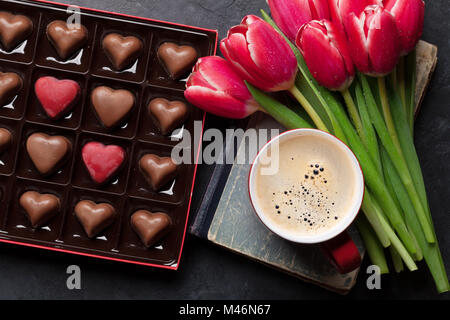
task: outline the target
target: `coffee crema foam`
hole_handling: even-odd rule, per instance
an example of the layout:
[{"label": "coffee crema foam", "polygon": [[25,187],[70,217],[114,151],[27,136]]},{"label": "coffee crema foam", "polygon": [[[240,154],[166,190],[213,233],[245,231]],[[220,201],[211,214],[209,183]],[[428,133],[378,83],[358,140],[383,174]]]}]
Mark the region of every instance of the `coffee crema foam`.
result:
[{"label": "coffee crema foam", "polygon": [[308,236],[321,234],[327,232],[340,222],[352,209],[356,195],[355,173],[352,169],[349,155],[327,139],[320,136],[296,136],[280,142],[279,149],[279,171],[272,175],[262,174],[262,164],[257,169],[257,173],[255,177],[256,191],[256,198],[265,216],[269,218],[272,222],[289,233]]}]

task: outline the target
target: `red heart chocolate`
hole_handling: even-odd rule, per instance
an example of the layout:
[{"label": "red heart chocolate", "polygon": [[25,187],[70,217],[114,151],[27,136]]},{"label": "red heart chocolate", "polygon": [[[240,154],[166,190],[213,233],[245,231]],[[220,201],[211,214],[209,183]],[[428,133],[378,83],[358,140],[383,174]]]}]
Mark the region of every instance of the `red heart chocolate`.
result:
[{"label": "red heart chocolate", "polygon": [[84,200],[77,203],[74,210],[76,216],[82,225],[85,231],[89,238],[95,237],[97,235],[111,224],[114,220],[115,216],[115,212],[114,207],[107,203],[102,203],[96,204],[95,202],[88,200]]},{"label": "red heart chocolate", "polygon": [[149,211],[143,210],[139,210],[134,213],[131,217],[131,225],[133,229],[138,235],[145,246],[148,248],[152,246],[165,236],[170,230],[172,223],[171,218],[166,214],[161,212],[153,213]]},{"label": "red heart chocolate", "polygon": [[41,174],[46,175],[52,173],[62,165],[65,161],[72,148],[72,144],[66,137],[60,136],[52,136],[42,133],[34,133],[27,138],[26,146],[27,152],[36,168]]},{"label": "red heart chocolate", "polygon": [[178,172],[178,167],[173,161],[170,157],[160,157],[154,154],[146,154],[140,159],[139,164],[140,169],[144,175],[147,181],[155,192],[159,190],[173,180],[176,176]]},{"label": "red heart chocolate", "polygon": [[4,73],[0,72],[0,107],[6,105],[11,102],[14,98],[21,90],[23,86],[23,82],[21,77],[15,73]]},{"label": "red heart chocolate", "polygon": [[166,42],[161,45],[158,49],[157,55],[162,62],[167,72],[168,72],[172,79],[177,80],[188,72],[195,63],[198,56],[197,51],[193,47],[184,45],[185,46],[178,46],[176,43]]},{"label": "red heart chocolate", "polygon": [[106,128],[113,128],[120,124],[122,121],[128,114],[135,104],[135,97],[129,90],[117,90],[104,86],[96,87],[91,94],[91,102],[100,121]]},{"label": "red heart chocolate", "polygon": [[68,113],[78,100],[81,90],[77,82],[70,80],[59,80],[53,77],[46,76],[38,79],[35,84],[35,92],[37,97],[45,112],[50,118],[55,120]]},{"label": "red heart chocolate", "polygon": [[27,17],[22,15],[15,15],[8,12],[2,11],[0,14],[0,41],[2,45],[7,51],[11,51],[28,38],[31,34],[33,30],[33,24],[31,20]]},{"label": "red heart chocolate", "polygon": [[10,131],[8,129],[4,128],[0,128],[0,154],[7,150],[11,145],[12,139],[12,135]]},{"label": "red heart chocolate", "polygon": [[189,110],[187,106],[184,102],[180,101],[170,101],[166,99],[162,98],[157,98],[150,101],[148,106],[148,110],[151,116],[154,123],[158,128],[163,135],[169,134],[178,127],[182,125],[186,121],[189,114]]},{"label": "red heart chocolate", "polygon": [[49,40],[56,50],[58,54],[61,59],[66,60],[72,56],[86,44],[88,37],[88,33],[87,28],[80,24],[67,24],[65,21],[57,20],[50,23],[47,27],[47,36]]},{"label": "red heart chocolate", "polygon": [[23,193],[19,200],[20,204],[25,211],[28,217],[33,228],[40,227],[44,225],[59,212],[60,208],[60,199],[56,196],[52,194],[41,194],[32,190],[27,192]]},{"label": "red heart chocolate", "polygon": [[82,149],[82,159],[93,181],[99,184],[101,184],[109,180],[120,168],[125,159],[125,152],[123,148],[115,145],[108,145],[106,146],[98,142],[88,142]]},{"label": "red heart chocolate", "polygon": [[122,70],[129,66],[133,64],[141,54],[143,50],[143,44],[141,40],[136,37],[132,36],[123,37],[122,35],[115,33],[108,34],[103,40],[102,46],[107,56],[116,70]]}]

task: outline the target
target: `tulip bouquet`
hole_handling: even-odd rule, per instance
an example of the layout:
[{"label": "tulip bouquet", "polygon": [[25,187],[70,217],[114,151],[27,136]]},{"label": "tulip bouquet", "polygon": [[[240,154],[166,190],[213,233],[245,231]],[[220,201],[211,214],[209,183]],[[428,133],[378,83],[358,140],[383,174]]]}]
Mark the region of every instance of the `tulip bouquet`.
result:
[{"label": "tulip bouquet", "polygon": [[[332,133],[346,143],[356,155],[364,173],[366,185],[362,211],[356,222],[372,262],[380,267],[381,273],[389,273],[384,248],[388,248],[396,271],[401,272],[405,266],[411,271],[416,270],[418,261],[425,260],[440,292],[450,291],[448,279],[435,234],[421,170],[413,140],[415,69],[415,46],[422,34],[424,15],[424,2],[420,0],[268,0],[273,19],[262,10],[262,18],[252,15],[246,16],[239,25],[231,28],[226,38],[221,41],[220,47],[225,59],[218,57],[206,57],[199,60],[188,80],[185,96],[192,104],[217,115],[230,118],[244,118],[259,110],[271,115],[288,129],[314,127]],[[286,91],[306,110],[306,116],[274,99],[271,92]]]}]

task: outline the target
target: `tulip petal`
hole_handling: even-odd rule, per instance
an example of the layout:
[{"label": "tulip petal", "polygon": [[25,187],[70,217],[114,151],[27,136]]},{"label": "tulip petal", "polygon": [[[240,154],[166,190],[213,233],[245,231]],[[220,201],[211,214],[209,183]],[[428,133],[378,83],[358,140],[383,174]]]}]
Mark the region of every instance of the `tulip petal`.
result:
[{"label": "tulip petal", "polygon": [[277,25],[290,40],[294,42],[298,31],[302,25],[312,20],[330,19],[330,15],[327,0],[267,0],[270,7],[273,18]]},{"label": "tulip petal", "polygon": [[[257,67],[256,71],[260,76],[259,82],[267,82],[266,78],[272,81],[263,86],[271,91],[278,90],[289,90],[293,85],[297,70],[297,61],[293,52],[287,43],[272,27],[262,20],[250,24],[247,33],[248,50],[252,60]],[[260,74],[258,70],[264,70],[264,74]],[[272,85],[275,81],[276,86]],[[261,85],[259,83],[255,85]]]},{"label": "tulip petal", "polygon": [[425,3],[421,0],[385,0],[385,9],[391,13],[395,18],[400,37],[402,50],[402,54],[405,54],[411,51],[415,46],[422,35],[424,20],[424,9]]},{"label": "tulip petal", "polygon": [[264,78],[259,73],[258,69],[251,58],[251,56],[247,46],[247,41],[244,35],[239,33],[235,33],[230,35],[225,39],[222,40],[221,45],[221,50],[226,59],[234,66],[236,72],[238,72],[241,76],[243,78],[253,84],[260,86],[264,90],[268,90],[266,82]]},{"label": "tulip petal", "polygon": [[346,29],[349,42],[349,49],[353,62],[359,71],[366,73],[370,72],[371,70],[369,59],[367,39],[366,38],[364,30],[364,23],[365,15],[366,14],[362,13],[359,19],[354,13],[350,15]]},{"label": "tulip petal", "polygon": [[246,103],[234,98],[231,96],[221,91],[215,91],[208,88],[197,86],[191,86],[186,89],[184,94],[186,99],[192,104],[202,109],[207,112],[223,117],[236,119],[240,119],[244,118],[258,110],[256,103],[252,103],[252,100]]},{"label": "tulip petal", "polygon": [[337,49],[341,55],[345,65],[348,75],[353,78],[355,73],[354,65],[350,53],[348,44],[348,40],[346,39],[345,34],[335,24],[328,21],[323,22],[327,28],[328,34],[333,44]]},{"label": "tulip petal", "polygon": [[347,88],[351,83],[353,79],[354,73],[353,65],[347,47],[347,43],[344,37],[340,35],[339,28],[330,22],[324,20],[322,21],[312,21],[301,28],[298,34],[297,40],[297,44],[303,55],[306,63],[310,71],[316,80],[322,85],[332,90],[342,90]]},{"label": "tulip petal", "polygon": [[385,75],[391,72],[395,67],[398,62],[400,53],[399,36],[395,21],[392,15],[378,7],[375,13],[371,15],[372,19],[370,19],[368,29],[369,29],[367,38],[369,55],[373,71],[372,74],[379,75]]},{"label": "tulip petal", "polygon": [[220,45],[222,52],[225,57],[231,64],[236,72],[245,80],[257,87],[265,91],[278,91],[290,89],[294,83],[297,70],[297,60],[292,50],[282,36],[266,22],[257,16],[251,15],[247,15],[242,21],[240,26],[233,27],[229,30],[227,38],[223,39]]},{"label": "tulip petal", "polygon": [[383,0],[329,0],[330,12],[331,17],[332,21],[339,25],[342,32],[345,28],[346,29],[352,14],[359,16],[364,10],[367,6],[374,5],[381,5]]}]

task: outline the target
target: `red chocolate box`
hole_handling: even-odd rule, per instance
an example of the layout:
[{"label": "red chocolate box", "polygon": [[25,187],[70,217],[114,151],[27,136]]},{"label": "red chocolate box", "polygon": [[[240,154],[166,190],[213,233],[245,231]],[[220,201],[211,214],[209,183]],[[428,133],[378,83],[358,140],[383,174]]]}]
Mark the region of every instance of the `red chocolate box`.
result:
[{"label": "red chocolate box", "polygon": [[[0,156],[0,242],[4,242],[105,259],[170,269],[178,269],[184,241],[197,164],[183,164],[178,167],[176,178],[156,192],[139,169],[139,160],[148,153],[167,158],[177,142],[172,141],[169,134],[163,136],[157,122],[148,111],[149,102],[156,98],[182,101],[188,105],[189,115],[181,127],[192,132],[195,120],[204,122],[204,113],[184,101],[183,91],[188,73],[176,79],[167,72],[167,65],[157,56],[158,48],[165,43],[192,47],[200,57],[216,54],[217,31],[96,10],[78,7],[80,14],[77,18],[67,5],[44,1],[20,1],[8,0],[2,2],[0,13],[0,85],[6,101],[0,108],[0,126],[11,133],[12,141],[5,145]],[[102,108],[100,118],[92,104],[91,94],[94,88],[105,86],[113,90],[104,90],[105,95],[121,90],[127,90],[134,98],[134,106],[125,110],[110,102],[111,116],[120,123],[111,127],[101,121],[107,113]],[[152,222],[138,228],[152,228],[156,226],[158,230],[140,230],[139,236],[131,224],[131,216],[139,210],[166,214],[172,223],[161,225]],[[28,155],[27,139],[34,133],[44,134],[45,139],[39,141],[48,154]],[[2,79],[2,73],[16,73],[23,81],[22,87],[12,100],[10,96],[17,92],[18,86],[10,84],[10,76]],[[94,154],[82,156],[84,145],[98,141],[100,162]],[[149,248],[141,239],[142,233],[165,235]],[[45,165],[55,163],[55,168],[45,175],[36,168],[42,164],[35,161],[44,161]],[[87,211],[75,214],[75,208],[80,201],[91,201]],[[100,184],[92,178],[96,172],[108,172]],[[64,80],[75,81],[80,90],[67,89]],[[183,152],[189,152],[192,159],[198,159],[198,148],[191,147]],[[55,90],[47,89],[43,80],[36,86],[38,79],[51,80]],[[42,226],[31,225],[30,218],[49,221]],[[114,34],[108,48],[103,45],[104,37]],[[123,151],[123,157],[111,156],[110,149]],[[67,141],[71,147],[67,150],[61,150],[61,141]],[[33,196],[20,201],[23,194],[34,190]],[[49,110],[59,110],[56,118],[48,114]],[[32,152],[39,153],[39,146],[35,145]],[[105,215],[105,208],[112,212]],[[166,226],[171,230],[159,230]]]}]

